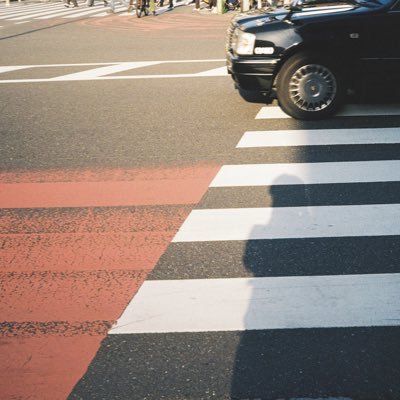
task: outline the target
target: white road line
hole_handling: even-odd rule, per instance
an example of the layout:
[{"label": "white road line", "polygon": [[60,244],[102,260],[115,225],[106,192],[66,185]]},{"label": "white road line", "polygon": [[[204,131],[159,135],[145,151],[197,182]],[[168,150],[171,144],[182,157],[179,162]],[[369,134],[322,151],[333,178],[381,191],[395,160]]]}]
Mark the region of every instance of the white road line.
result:
[{"label": "white road line", "polygon": [[[199,78],[199,74],[193,73],[195,74],[179,74],[157,75],[135,75],[113,76],[103,76],[91,78],[74,79],[72,80],[79,81],[90,81],[113,80],[129,80],[152,79],[165,79],[188,78]],[[67,78],[62,80],[59,76],[54,78],[36,79],[20,79],[0,80],[0,84],[3,83],[28,83],[51,82],[60,82],[71,81],[72,79]],[[219,77],[222,75],[215,75],[215,77]],[[202,77],[211,77],[209,75]]]},{"label": "white road line", "polygon": [[[67,15],[62,18],[74,18],[82,16],[86,16],[87,15],[95,13],[93,11],[93,10],[87,10],[89,11],[84,11],[74,15]],[[123,6],[121,7],[117,7],[115,10],[115,12],[118,12],[124,10],[126,11],[127,7]],[[94,10],[97,13],[104,12],[99,10],[98,10]],[[110,15],[112,15],[111,13]]]},{"label": "white road line", "polygon": [[[385,116],[396,115],[400,115],[400,104],[375,104],[371,105],[365,104],[358,104],[356,105],[347,105],[339,112],[335,115],[340,117],[345,116],[378,116],[380,115]],[[255,119],[272,119],[276,118],[280,119],[285,118],[292,118],[282,111],[280,107],[270,106],[266,107],[262,107],[258,113]]]},{"label": "white road line", "polygon": [[272,106],[263,106],[257,114],[255,119],[275,119],[292,118],[285,113],[284,113],[280,107]]},{"label": "white road line", "polygon": [[[105,11],[104,13],[104,11],[94,15],[91,15],[88,17],[92,18],[99,17],[103,17],[111,15],[120,16],[134,16],[136,15],[134,11],[128,12],[127,11],[127,7],[123,7],[125,8],[117,8],[115,9],[115,13],[116,14]],[[108,10],[110,10],[109,7]]]},{"label": "white road line", "polygon": [[[102,80],[125,79],[151,79],[174,78],[189,78],[208,77],[213,76],[218,77],[223,76],[220,68],[204,71],[200,73],[186,74],[151,75],[132,75],[110,76],[100,76],[99,71],[112,71],[107,73],[111,73],[120,72],[116,69],[123,68],[119,71],[124,71],[128,69],[159,64],[201,63],[218,62],[224,62],[224,59],[209,59],[199,60],[193,59],[191,60],[169,60],[149,61],[127,62],[90,63],[66,64],[53,64],[33,65],[11,66],[6,66],[0,67],[0,73],[1,69],[18,70],[16,69],[34,68],[60,67],[77,66],[106,66],[103,70],[100,68],[92,68],[91,70],[49,78],[19,79],[0,79],[0,83],[26,83],[49,82],[56,82],[76,80]],[[133,67],[125,68],[128,64],[133,65]],[[121,67],[116,67],[116,65],[121,65]]]},{"label": "white road line", "polygon": [[221,67],[205,71],[201,72],[196,75],[200,76],[205,76],[203,77],[212,76],[228,76],[226,66],[222,67]]},{"label": "white road line", "polygon": [[50,7],[43,7],[43,6],[38,8],[30,7],[20,8],[17,10],[11,10],[4,12],[0,12],[0,16],[3,20],[3,17],[9,17],[21,15],[28,13],[32,13],[51,8],[54,8],[54,6]]},{"label": "white road line", "polygon": [[39,68],[60,67],[64,67],[87,66],[108,65],[115,64],[119,64],[123,62],[109,62],[107,63],[92,63],[62,64],[52,64],[34,65],[30,65],[10,66],[1,66],[0,68],[7,68],[11,70],[15,69],[34,68]]},{"label": "white road line", "polygon": [[[32,14],[28,14],[13,18],[7,19],[11,21],[16,21],[31,18],[35,18],[47,15],[59,13],[57,12],[61,11],[61,7],[59,10],[58,8],[50,11],[49,10]],[[72,10],[73,9],[69,10],[66,12],[71,12]]]},{"label": "white road line", "polygon": [[104,75],[116,73],[121,72],[132,69],[159,64],[160,62],[130,62],[102,67],[97,68],[75,73],[53,78],[52,80],[58,81],[73,80],[90,80],[95,79]]},{"label": "white road line", "polygon": [[265,147],[305,146],[336,145],[371,144],[385,144],[400,143],[400,128],[366,128],[362,129],[331,129],[309,130],[292,130],[270,131],[251,131],[245,132],[238,144],[236,148]]},{"label": "white road line", "polygon": [[0,73],[3,73],[13,71],[19,70],[26,69],[30,68],[30,66],[0,66]]},{"label": "white road line", "polygon": [[[103,11],[97,14],[91,15],[89,15],[90,18],[105,17],[110,15],[114,15],[106,11]],[[119,16],[128,15],[135,15],[133,14],[126,13],[122,14],[118,14]]]},{"label": "white road line", "polygon": [[[38,10],[34,11],[33,10],[24,12],[16,13],[15,13],[11,15],[6,15],[0,16],[0,20],[12,20],[17,17],[24,16],[29,16],[33,15],[38,14]],[[41,12],[45,12],[47,11],[49,12],[51,11],[49,9],[45,9]],[[53,11],[50,12],[52,12],[54,12],[58,10],[58,8],[53,8]]]},{"label": "white road line", "polygon": [[7,19],[5,18],[21,15],[23,15],[35,13],[39,11],[43,11],[53,9],[60,9],[62,3],[60,3],[56,5],[51,5],[36,7],[25,7],[24,9],[20,8],[19,9],[18,11],[14,10],[13,11],[5,12],[0,13],[0,19]]},{"label": "white road line", "polygon": [[389,160],[387,161],[336,162],[310,163],[259,164],[228,165],[224,165],[220,170],[211,183],[209,187],[228,187],[251,186],[318,184],[353,183],[380,182],[387,182],[400,181],[400,160]]},{"label": "white road line", "polygon": [[400,204],[379,204],[375,205],[325,206],[249,208],[193,210],[183,224],[175,236],[172,242],[221,241],[271,239],[335,237],[379,236],[400,235]]},{"label": "white road line", "polygon": [[128,62],[139,62],[162,63],[168,64],[189,63],[197,63],[220,62],[224,62],[226,61],[223,59],[180,59],[178,60],[162,60],[150,61],[152,60],[144,61],[117,61],[90,63],[76,63],[54,64],[34,64],[30,65],[8,66],[2,66],[9,68],[17,68],[21,67],[28,68],[34,68],[32,67],[39,68],[58,67],[81,66],[90,66],[122,64]]},{"label": "white road line", "polygon": [[109,334],[186,332],[228,331],[271,329],[323,328],[344,327],[400,326],[400,274],[372,274],[370,275],[347,275],[219,279],[179,280],[146,281],[130,303],[115,326],[111,330]]},{"label": "white road line", "polygon": [[[41,19],[49,19],[59,17],[63,17],[64,19],[67,15],[70,18],[74,18],[79,17],[83,14],[81,6],[77,8],[72,8],[68,10],[58,10],[61,11],[55,14],[48,15],[35,18],[36,19],[40,20]],[[86,10],[85,13],[98,13],[103,11],[98,4],[97,6],[90,7],[89,10]]]}]

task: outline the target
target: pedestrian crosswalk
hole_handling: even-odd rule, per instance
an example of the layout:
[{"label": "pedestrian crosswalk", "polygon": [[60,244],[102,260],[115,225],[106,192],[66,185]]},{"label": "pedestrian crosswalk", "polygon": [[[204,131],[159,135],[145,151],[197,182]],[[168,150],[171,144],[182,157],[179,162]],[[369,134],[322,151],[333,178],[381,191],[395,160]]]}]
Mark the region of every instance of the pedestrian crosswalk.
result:
[{"label": "pedestrian crosswalk", "polygon": [[[103,2],[97,2],[91,7],[87,7],[87,1],[78,1],[78,7],[64,8],[64,1],[56,1],[58,2],[44,3],[12,3],[8,8],[4,4],[0,4],[0,20],[15,22],[15,24],[22,23],[33,20],[46,20],[54,18],[71,19],[84,17],[93,18],[110,16],[109,7],[104,7]],[[127,12],[127,7],[117,3],[114,15],[122,17],[133,15],[135,14],[131,12]],[[160,8],[158,12],[167,11],[168,7],[167,5]],[[187,4],[182,2],[178,2],[179,5]]]},{"label": "pedestrian crosswalk", "polygon": [[[375,116],[400,115],[400,106],[397,104],[376,104],[372,105],[364,104],[360,104],[356,105],[348,105],[342,108],[337,114],[337,116],[356,116],[360,117],[371,116]],[[256,119],[283,118],[290,118],[286,113],[284,113],[280,107],[275,106],[273,107],[263,107],[259,112],[256,117]]]},{"label": "pedestrian crosswalk", "polygon": [[66,9],[63,2],[55,2],[57,3],[40,4],[42,3],[14,4],[9,7],[0,6],[0,20],[18,22],[35,19],[36,20],[54,18],[65,18],[68,16],[76,17],[83,12],[85,12],[89,15],[95,16],[101,12],[104,12],[103,6],[97,5],[92,8],[86,8],[86,2],[79,2],[79,7]]},{"label": "pedestrian crosswalk", "polygon": [[[259,148],[274,152],[300,150],[304,162],[256,163],[250,151],[240,164],[224,165],[210,184],[208,192],[186,219],[152,273],[110,331],[93,363],[69,398],[74,399],[95,397],[137,399],[368,399],[400,399],[400,370],[397,340],[400,333],[400,269],[398,264],[400,237],[400,160],[383,156],[379,159],[357,161],[357,154],[369,146],[399,146],[400,127],[390,127],[248,131],[238,141],[236,152]],[[329,161],[311,163],[306,153],[317,145],[322,155],[330,150]],[[375,115],[398,115],[399,109],[388,106],[376,109]],[[266,106],[255,118],[268,118],[280,111]],[[244,194],[253,200],[249,205],[233,205]],[[340,153],[346,145],[353,150],[345,161]],[[359,107],[346,115],[365,115],[365,109]],[[269,197],[272,203],[266,208],[263,197]],[[336,204],[337,197],[343,197],[340,205]],[[290,197],[290,204],[282,205]],[[360,187],[365,193],[360,197]]]},{"label": "pedestrian crosswalk", "polygon": [[182,332],[239,331],[247,330],[278,329],[384,326],[397,325],[400,315],[398,307],[398,295],[400,291],[400,274],[372,274],[362,275],[279,277],[153,281],[145,282],[134,301],[126,310],[111,334]]},{"label": "pedestrian crosswalk", "polygon": [[383,128],[379,129],[379,135],[375,128],[370,128],[356,129],[334,129],[294,130],[268,131],[251,131],[244,134],[237,146],[239,148],[276,147],[337,145],[385,144],[393,144],[400,143],[399,128]]}]

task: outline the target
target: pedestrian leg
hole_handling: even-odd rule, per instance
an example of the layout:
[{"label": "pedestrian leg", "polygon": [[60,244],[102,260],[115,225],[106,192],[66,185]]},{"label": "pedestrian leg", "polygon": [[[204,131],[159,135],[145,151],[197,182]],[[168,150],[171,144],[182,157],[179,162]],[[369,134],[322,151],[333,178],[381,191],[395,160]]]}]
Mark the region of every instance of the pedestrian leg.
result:
[{"label": "pedestrian leg", "polygon": [[154,15],[156,15],[156,11],[155,0],[149,0],[149,11]]},{"label": "pedestrian leg", "polygon": [[114,13],[115,11],[115,0],[110,0],[108,4],[109,4],[110,8],[110,12]]}]

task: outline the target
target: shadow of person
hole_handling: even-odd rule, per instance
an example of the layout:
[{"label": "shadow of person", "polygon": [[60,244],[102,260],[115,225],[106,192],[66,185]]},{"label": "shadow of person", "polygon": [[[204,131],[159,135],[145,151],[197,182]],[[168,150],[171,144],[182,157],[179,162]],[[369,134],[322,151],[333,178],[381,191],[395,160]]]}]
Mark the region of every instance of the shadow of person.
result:
[{"label": "shadow of person", "polygon": [[[319,321],[320,315],[315,315],[312,305],[325,295],[316,285],[312,294],[295,288],[296,284],[286,284],[297,275],[323,275],[316,271],[312,262],[302,267],[302,274],[298,271],[296,258],[297,248],[291,249],[290,244],[297,240],[307,246],[300,238],[311,236],[302,230],[312,229],[315,223],[312,206],[315,202],[306,186],[297,177],[281,175],[269,189],[273,207],[264,209],[271,214],[266,225],[255,225],[249,235],[243,256],[245,267],[252,277],[248,279],[250,294],[247,300],[247,311],[244,317],[244,329],[241,334],[235,355],[231,386],[230,399],[249,400],[304,398],[340,398],[346,400],[356,395],[360,398],[379,398],[383,387],[380,379],[384,377],[384,388],[395,388],[400,375],[398,366],[390,369],[383,358],[398,353],[396,339],[398,332],[395,327],[343,328],[322,328],[318,325],[308,324],[310,320]],[[288,242],[285,266],[275,258],[274,246],[280,246],[280,242]],[[295,203],[279,197],[288,193],[285,186],[290,181],[290,188],[297,187]],[[305,303],[297,297],[300,291]],[[293,307],[288,311],[286,303]],[[267,242],[268,246],[259,245]]]},{"label": "shadow of person", "polygon": [[[252,287],[244,325],[246,330],[242,333],[236,355],[231,390],[231,399],[256,399],[278,397],[285,393],[294,393],[291,391],[282,390],[289,380],[285,377],[288,365],[294,362],[278,350],[288,339],[276,334],[276,330],[259,330],[263,315],[257,315],[255,298],[262,295],[257,287],[257,279],[250,279],[249,283]],[[281,275],[279,269],[282,265],[280,260],[273,258],[281,253],[281,249],[275,250],[274,239],[282,239],[289,234],[291,227],[290,213],[284,218],[285,211],[293,211],[298,213],[297,218],[306,225],[310,217],[307,207],[310,203],[309,192],[301,180],[295,176],[281,175],[272,183],[267,194],[271,206],[265,210],[270,212],[270,217],[267,225],[255,225],[252,230],[247,241],[243,257],[243,262],[246,269],[254,278],[267,277]],[[284,206],[288,205],[286,197],[289,193],[285,189],[289,187],[296,189],[296,203],[302,207],[296,210]],[[284,275],[295,275],[297,271],[292,271],[288,258],[283,270]],[[287,248],[287,253],[292,257],[296,255]]]},{"label": "shadow of person", "polygon": [[[310,205],[312,192],[298,177],[291,175],[283,174],[274,181],[266,194],[266,200],[271,216],[269,222],[265,225],[257,225],[253,227],[250,237],[262,237],[266,239],[279,239],[285,237],[285,231],[290,228],[290,219],[284,221],[274,213],[274,208],[279,207],[282,211],[290,209],[288,207],[295,205],[303,208],[293,212],[304,214],[300,216],[302,220],[308,220],[308,215],[307,206]],[[296,243],[285,241],[281,241],[250,239],[246,243],[243,259],[243,263],[246,270],[254,277],[295,275],[302,274],[304,271],[292,257],[293,255],[292,249],[299,251]],[[295,199],[291,198],[295,195]]]}]

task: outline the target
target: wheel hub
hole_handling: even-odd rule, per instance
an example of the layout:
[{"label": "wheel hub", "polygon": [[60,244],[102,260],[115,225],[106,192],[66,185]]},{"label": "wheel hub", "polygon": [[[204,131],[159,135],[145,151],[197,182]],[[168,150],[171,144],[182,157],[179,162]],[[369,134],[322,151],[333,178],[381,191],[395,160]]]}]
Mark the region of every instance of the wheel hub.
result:
[{"label": "wheel hub", "polygon": [[337,93],[336,80],[332,72],[327,67],[316,64],[311,64],[300,67],[292,76],[289,83],[290,97],[294,104],[301,109],[309,111],[318,111],[327,107],[334,99]]}]

